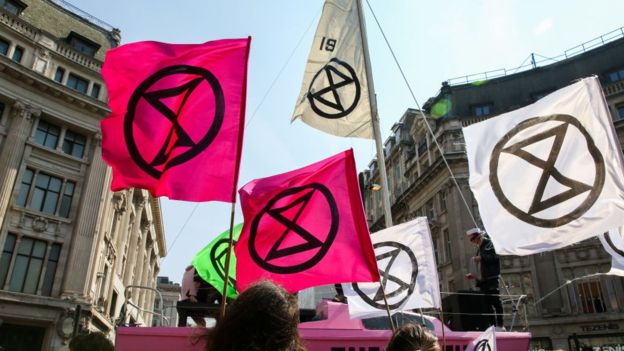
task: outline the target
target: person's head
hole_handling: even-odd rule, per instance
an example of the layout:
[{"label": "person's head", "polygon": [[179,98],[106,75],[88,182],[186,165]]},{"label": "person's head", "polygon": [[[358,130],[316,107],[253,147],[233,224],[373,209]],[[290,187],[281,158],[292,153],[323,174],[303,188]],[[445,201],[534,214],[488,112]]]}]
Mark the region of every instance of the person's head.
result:
[{"label": "person's head", "polygon": [[478,246],[480,245],[483,238],[484,232],[479,228],[472,228],[466,231],[466,233],[467,237],[471,243]]},{"label": "person's head", "polygon": [[408,323],[402,326],[395,331],[385,351],[441,351],[437,341],[437,338],[423,327],[417,324]]},{"label": "person's head", "polygon": [[291,351],[304,350],[300,341],[297,327],[299,320],[299,313],[296,296],[288,293],[281,287],[269,281],[260,281],[241,293],[236,300],[227,307],[225,316],[218,321],[216,327],[208,336],[207,351],[241,351],[245,350],[256,351]]},{"label": "person's head", "polygon": [[69,344],[69,351],[114,351],[114,346],[110,340],[101,332],[93,332],[86,334],[79,334],[72,338]]}]

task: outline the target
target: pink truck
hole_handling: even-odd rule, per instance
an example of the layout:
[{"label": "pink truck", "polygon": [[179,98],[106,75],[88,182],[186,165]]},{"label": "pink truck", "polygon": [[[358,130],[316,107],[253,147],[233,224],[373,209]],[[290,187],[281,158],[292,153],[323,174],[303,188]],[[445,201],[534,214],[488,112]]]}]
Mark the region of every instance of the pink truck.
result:
[{"label": "pink truck", "polygon": [[[330,302],[323,302],[318,309],[318,320],[301,323],[299,327],[300,334],[308,351],[383,351],[391,336],[391,332],[388,328],[388,322],[387,317],[379,317],[360,320],[349,318],[348,305]],[[199,328],[172,328],[158,327],[152,328],[130,327],[119,327],[117,331],[115,347],[117,351],[135,351],[139,350],[160,351],[201,351],[205,350],[204,336],[208,330]],[[437,335],[442,351],[463,351],[470,342],[479,336],[482,332],[470,332],[452,331],[435,318],[406,312],[395,314],[393,318],[400,324],[410,322],[423,324]],[[530,333],[522,332],[497,332],[497,349],[505,351],[525,351],[529,350]]]}]

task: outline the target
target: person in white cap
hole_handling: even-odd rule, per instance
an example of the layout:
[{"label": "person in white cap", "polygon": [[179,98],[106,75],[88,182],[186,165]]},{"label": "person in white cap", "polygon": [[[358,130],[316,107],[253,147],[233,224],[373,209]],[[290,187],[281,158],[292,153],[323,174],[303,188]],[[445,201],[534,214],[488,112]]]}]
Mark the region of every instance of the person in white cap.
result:
[{"label": "person in white cap", "polygon": [[486,310],[490,313],[496,314],[496,318],[492,314],[492,323],[499,327],[503,327],[503,311],[500,296],[499,280],[500,274],[500,262],[498,254],[495,251],[494,245],[485,232],[478,228],[473,228],[466,231],[466,234],[470,241],[477,247],[477,251],[475,255],[472,259],[479,268],[480,276],[478,279],[471,273],[466,274],[466,279],[476,279],[476,285],[485,296]]}]

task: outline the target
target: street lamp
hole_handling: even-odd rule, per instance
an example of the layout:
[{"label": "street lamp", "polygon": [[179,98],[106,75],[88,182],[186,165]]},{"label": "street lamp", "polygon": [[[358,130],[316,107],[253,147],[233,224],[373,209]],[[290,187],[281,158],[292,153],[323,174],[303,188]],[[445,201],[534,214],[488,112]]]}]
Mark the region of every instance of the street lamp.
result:
[{"label": "street lamp", "polygon": [[381,185],[374,183],[372,183],[369,187],[369,189],[373,191],[378,191],[382,189]]}]

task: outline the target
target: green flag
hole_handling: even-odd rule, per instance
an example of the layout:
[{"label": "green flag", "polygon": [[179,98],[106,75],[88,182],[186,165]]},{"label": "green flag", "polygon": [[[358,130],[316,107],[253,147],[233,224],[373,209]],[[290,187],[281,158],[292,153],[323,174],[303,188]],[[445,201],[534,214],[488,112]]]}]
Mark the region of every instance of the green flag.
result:
[{"label": "green flag", "polygon": [[[196,255],[193,259],[192,263],[200,277],[213,286],[222,294],[224,286],[226,259],[229,236],[229,229],[219,235],[205,247],[200,251]],[[227,297],[235,298],[238,294],[235,287],[236,260],[233,249],[230,256],[229,277],[229,282],[227,292]],[[233,241],[235,244],[240,235],[243,224],[241,223],[233,227]]]}]

